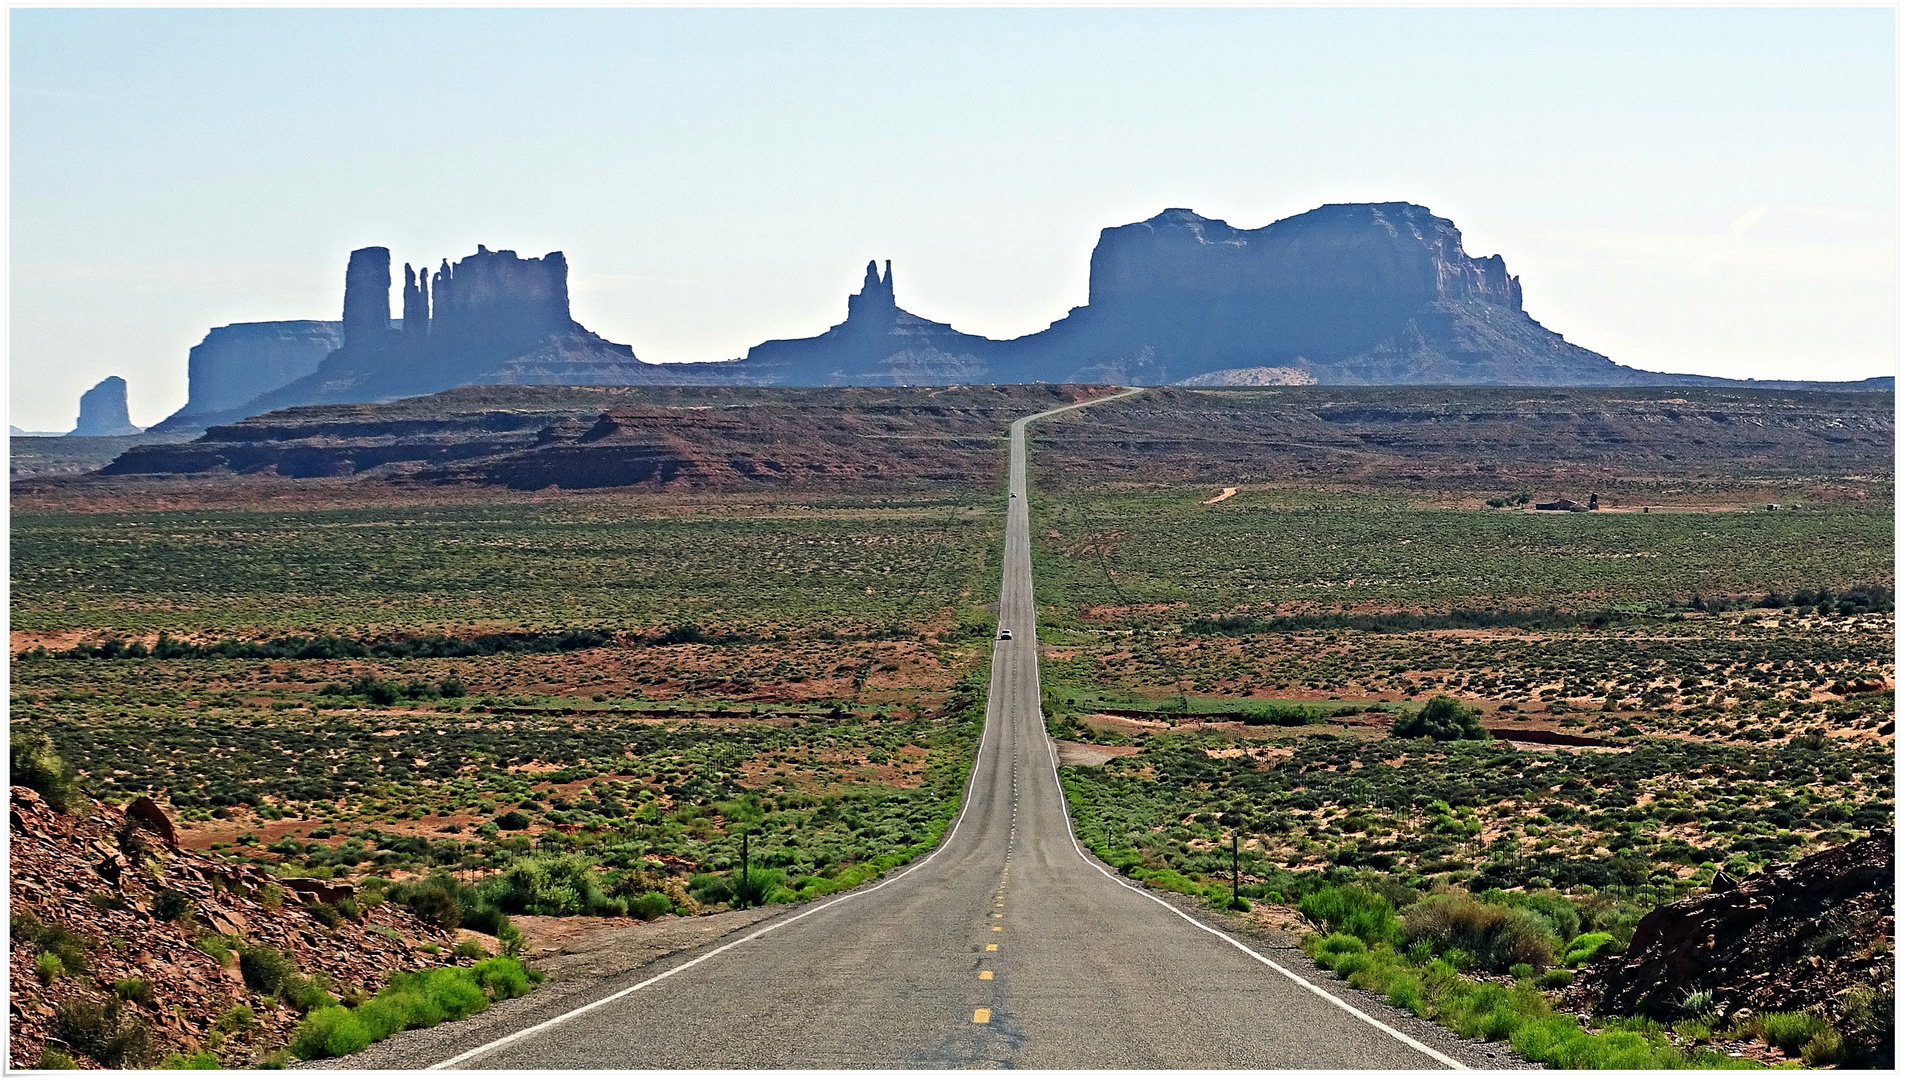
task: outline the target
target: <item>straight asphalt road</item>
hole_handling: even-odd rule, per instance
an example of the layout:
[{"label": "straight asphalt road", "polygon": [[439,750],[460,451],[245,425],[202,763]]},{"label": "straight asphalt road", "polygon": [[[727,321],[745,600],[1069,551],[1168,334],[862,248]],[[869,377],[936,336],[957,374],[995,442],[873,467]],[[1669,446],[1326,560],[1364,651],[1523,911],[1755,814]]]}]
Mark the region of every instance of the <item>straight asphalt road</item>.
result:
[{"label": "straight asphalt road", "polygon": [[[985,731],[960,818],[937,852],[860,891],[810,904],[695,951],[604,982],[601,996],[551,1017],[528,1012],[512,1032],[477,1022],[410,1034],[361,1056],[377,1066],[515,1069],[944,1067],[1095,1068],[1461,1068],[1455,1059],[1368,1015],[1376,1010],[1279,969],[1259,946],[1256,952],[1099,868],[1074,843],[1041,713],[1026,494],[1025,427],[1054,410],[1013,423],[1000,627],[1013,630],[1011,641],[995,641]],[[1307,965],[1299,955],[1282,951],[1284,965]]]}]

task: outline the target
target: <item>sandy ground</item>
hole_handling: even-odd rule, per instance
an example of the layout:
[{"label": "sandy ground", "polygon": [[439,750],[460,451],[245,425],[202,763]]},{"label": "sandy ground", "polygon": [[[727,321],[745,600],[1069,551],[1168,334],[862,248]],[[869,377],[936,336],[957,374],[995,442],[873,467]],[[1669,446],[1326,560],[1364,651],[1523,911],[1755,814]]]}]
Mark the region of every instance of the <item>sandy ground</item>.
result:
[{"label": "sandy ground", "polygon": [[1070,766],[1100,766],[1114,758],[1138,753],[1143,748],[1135,746],[1104,746],[1060,740],[1053,740],[1060,764]]}]

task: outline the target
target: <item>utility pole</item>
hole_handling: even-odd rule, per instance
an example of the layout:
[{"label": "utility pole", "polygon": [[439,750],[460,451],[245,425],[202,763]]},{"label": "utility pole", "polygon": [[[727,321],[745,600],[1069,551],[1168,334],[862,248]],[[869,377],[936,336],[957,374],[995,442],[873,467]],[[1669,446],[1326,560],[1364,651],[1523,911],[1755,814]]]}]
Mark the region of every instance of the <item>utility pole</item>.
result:
[{"label": "utility pole", "polygon": [[1239,833],[1233,829],[1232,836],[1233,871],[1233,885],[1231,906],[1233,909],[1239,907],[1239,884],[1240,880],[1239,865]]}]

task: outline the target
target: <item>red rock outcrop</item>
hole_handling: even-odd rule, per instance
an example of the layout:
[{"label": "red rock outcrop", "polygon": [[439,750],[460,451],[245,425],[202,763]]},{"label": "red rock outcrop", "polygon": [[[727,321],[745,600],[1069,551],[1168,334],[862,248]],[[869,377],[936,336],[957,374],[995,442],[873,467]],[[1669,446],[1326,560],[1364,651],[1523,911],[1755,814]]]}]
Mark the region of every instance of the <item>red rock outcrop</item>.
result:
[{"label": "red rock outcrop", "polygon": [[[75,814],[56,813],[32,790],[11,788],[10,1065],[33,1068],[47,1045],[60,1045],[55,1011],[71,998],[110,999],[118,980],[145,979],[151,1001],[126,1000],[120,1007],[148,1026],[156,1055],[175,1050],[189,1053],[218,1041],[218,1058],[229,1067],[254,1066],[268,1049],[280,1046],[298,1021],[297,1013],[247,989],[234,961],[222,963],[194,944],[204,934],[229,935],[286,952],[306,976],[327,976],[337,994],[352,986],[373,993],[394,972],[442,965],[454,938],[392,906],[373,906],[333,927],[303,905],[307,900],[342,900],[350,886],[313,880],[282,880],[178,846],[166,835],[171,826],[156,805],[127,813],[86,800]],[[35,924],[58,928],[83,939],[88,978],[64,971],[44,983],[36,969]],[[256,1029],[211,1035],[217,1019],[239,1004],[254,1009]],[[180,896],[190,901],[190,914],[179,915]],[[81,1065],[98,1064],[77,1053]]]},{"label": "red rock outcrop", "polygon": [[1600,1010],[1611,1015],[1645,1014],[1673,1019],[1686,996],[1695,990],[1710,991],[1721,1013],[1814,1010],[1834,1020],[1844,991],[1859,985],[1889,989],[1893,982],[1895,868],[1893,831],[1887,830],[1735,882],[1724,881],[1704,896],[1657,908],[1643,918],[1625,955],[1602,963],[1587,981],[1600,984]]}]

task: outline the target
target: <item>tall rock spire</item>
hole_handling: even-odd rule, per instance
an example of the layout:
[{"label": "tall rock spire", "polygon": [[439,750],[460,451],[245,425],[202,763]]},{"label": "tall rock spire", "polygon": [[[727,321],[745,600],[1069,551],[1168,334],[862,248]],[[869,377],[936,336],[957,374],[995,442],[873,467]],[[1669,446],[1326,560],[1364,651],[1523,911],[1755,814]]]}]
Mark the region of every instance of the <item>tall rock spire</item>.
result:
[{"label": "tall rock spire", "polygon": [[415,272],[410,264],[406,263],[404,269],[403,304],[403,332],[406,337],[421,337],[428,335],[430,318],[427,268],[421,277]]},{"label": "tall rock spire", "polygon": [[848,322],[859,320],[876,320],[883,323],[891,321],[898,311],[891,283],[891,262],[887,261],[885,278],[882,278],[877,260],[869,260],[861,291],[848,299]]},{"label": "tall rock spire", "polygon": [[353,251],[350,255],[347,270],[343,314],[343,327],[346,344],[370,345],[382,339],[389,329],[391,317],[390,306],[391,273],[389,248],[370,247]]}]

